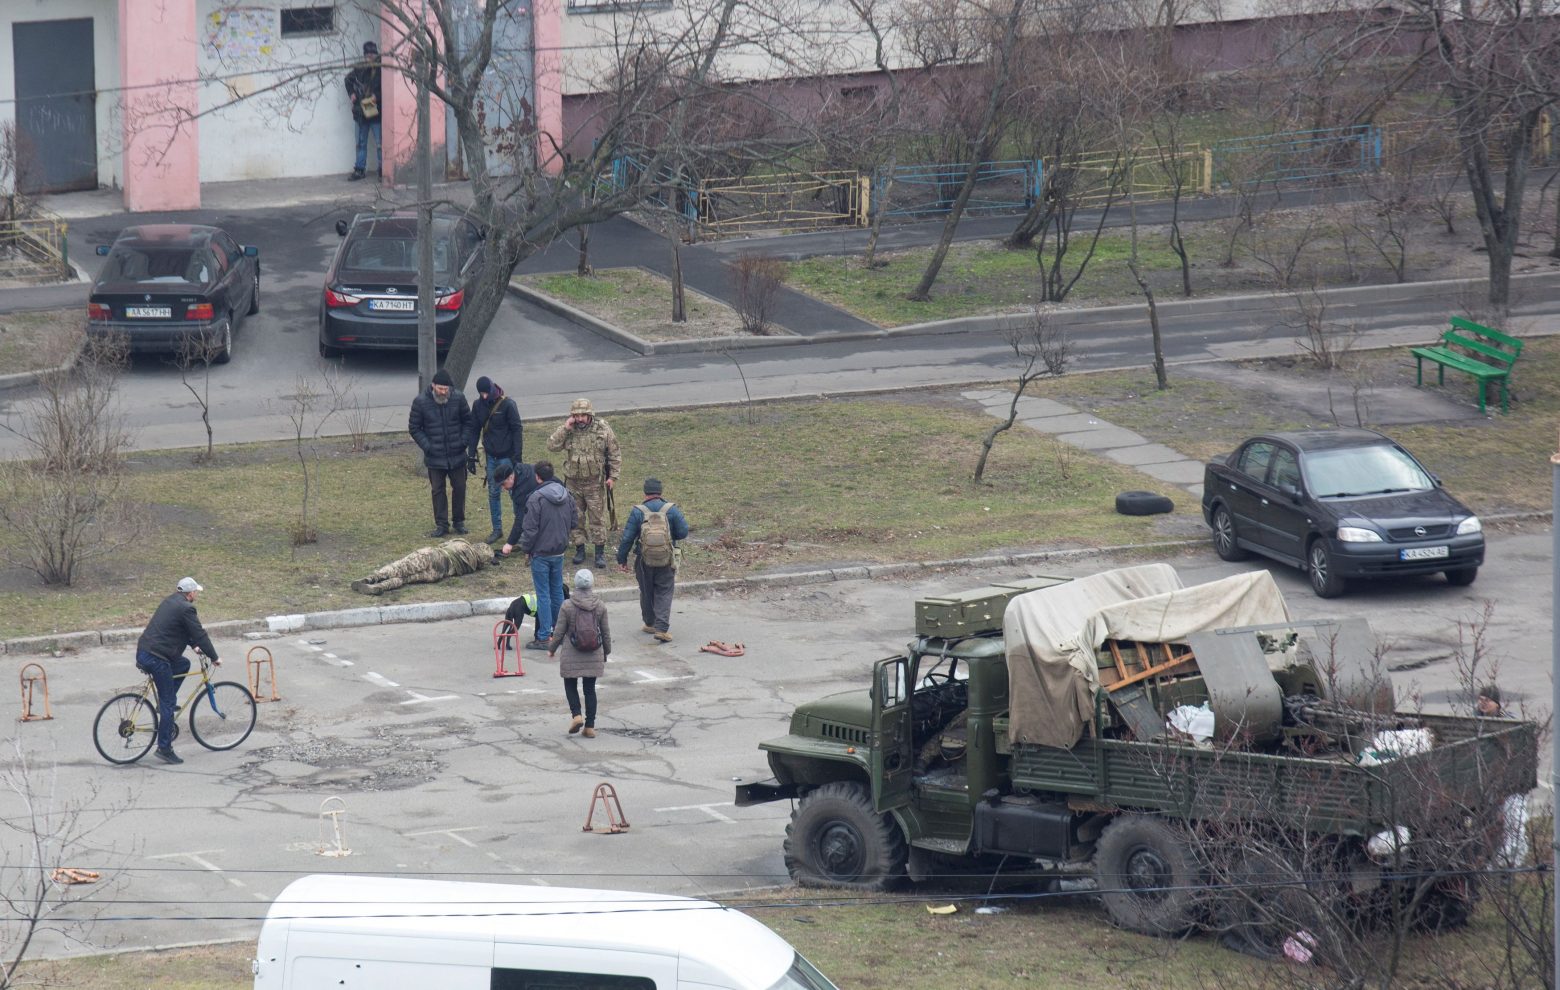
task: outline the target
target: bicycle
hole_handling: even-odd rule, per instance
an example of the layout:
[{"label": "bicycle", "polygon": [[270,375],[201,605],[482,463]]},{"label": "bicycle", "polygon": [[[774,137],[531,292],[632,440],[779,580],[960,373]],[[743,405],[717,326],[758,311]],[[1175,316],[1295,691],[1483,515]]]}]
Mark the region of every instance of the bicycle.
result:
[{"label": "bicycle", "polygon": [[[178,718],[188,708],[191,734],[201,746],[214,751],[228,751],[240,745],[251,733],[257,718],[256,702],[246,686],[233,681],[211,681],[212,662],[201,650],[193,650],[199,661],[199,670],[188,671],[179,678],[198,677],[200,686],[174,710],[173,739],[179,734]],[[99,753],[112,764],[129,764],[141,759],[156,743],[158,722],[155,682],[149,673],[139,692],[127,692],[116,695],[103,705],[94,721],[94,742]]]}]

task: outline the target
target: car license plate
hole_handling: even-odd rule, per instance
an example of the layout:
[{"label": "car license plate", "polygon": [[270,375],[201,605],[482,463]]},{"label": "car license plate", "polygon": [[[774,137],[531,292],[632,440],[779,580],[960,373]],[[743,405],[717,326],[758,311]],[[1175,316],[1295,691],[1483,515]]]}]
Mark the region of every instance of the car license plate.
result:
[{"label": "car license plate", "polygon": [[415,310],[415,300],[407,299],[370,299],[369,308],[376,311],[388,311],[409,312]]},{"label": "car license plate", "polygon": [[135,319],[171,319],[171,306],[128,306],[125,310],[125,317]]},{"label": "car license plate", "polygon": [[1405,561],[1414,560],[1447,558],[1449,554],[1449,546],[1439,546],[1416,548],[1408,548],[1400,551],[1400,559]]}]

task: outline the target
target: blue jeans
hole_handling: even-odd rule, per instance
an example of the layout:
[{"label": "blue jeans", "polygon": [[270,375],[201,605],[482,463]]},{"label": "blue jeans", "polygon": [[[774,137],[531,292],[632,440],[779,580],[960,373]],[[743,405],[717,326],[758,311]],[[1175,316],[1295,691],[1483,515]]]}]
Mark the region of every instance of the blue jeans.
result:
[{"label": "blue jeans", "polygon": [[366,166],[367,141],[371,130],[376,145],[377,167],[382,172],[382,123],[378,117],[370,121],[356,120],[356,154],[354,166],[355,171],[364,171]]},{"label": "blue jeans", "polygon": [[563,555],[550,556],[532,556],[531,569],[537,602],[536,629],[536,639],[545,641],[550,638],[564,599],[563,592]]},{"label": "blue jeans", "polygon": [[153,677],[158,699],[157,745],[159,749],[170,749],[174,727],[174,716],[181,679],[191,668],[191,661],[182,655],[171,661],[146,651],[138,650],[136,656],[136,666]]},{"label": "blue jeans", "polygon": [[502,487],[494,482],[494,473],[499,466],[507,466],[513,469],[515,464],[511,458],[503,457],[497,457],[487,453],[485,472],[487,482],[489,506],[492,528],[496,531],[502,531],[502,515],[500,498],[504,493]]}]

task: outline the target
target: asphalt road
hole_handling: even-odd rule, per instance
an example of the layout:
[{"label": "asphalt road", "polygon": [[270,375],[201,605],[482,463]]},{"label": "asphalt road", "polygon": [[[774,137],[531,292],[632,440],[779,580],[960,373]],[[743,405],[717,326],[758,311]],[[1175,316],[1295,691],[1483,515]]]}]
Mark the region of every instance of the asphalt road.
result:
[{"label": "asphalt road", "polygon": [[[474,373],[492,376],[517,398],[524,417],[560,416],[575,395],[588,394],[605,410],[741,401],[748,393],[760,399],[984,381],[1008,377],[1013,354],[999,332],[981,332],[813,342],[741,353],[741,370],[726,356],[703,354],[641,356],[511,297],[503,307],[484,341]],[[316,343],[320,279],[337,239],[331,224],[341,212],[313,205],[227,213],[151,216],[140,220],[195,219],[228,227],[241,241],[262,246],[262,310],[236,334],[234,361],[211,369],[212,418],[218,443],[291,437],[290,400],[304,380],[320,388],[325,371],[339,368],[357,398],[368,404],[373,430],[405,430],[406,410],[416,390],[415,358],[409,354],[353,354],[340,363],[319,359]],[[1161,308],[1166,352],[1170,362],[1202,362],[1298,351],[1294,330],[1284,325],[1266,296],[1216,305],[1167,303]],[[141,448],[204,444],[198,406],[182,384],[177,370],[156,358],[137,359],[121,386],[121,406]],[[1425,341],[1437,333],[1462,290],[1427,286],[1406,295],[1393,288],[1349,290],[1330,305],[1328,318],[1357,325],[1371,344]],[[1152,357],[1146,319],[1140,307],[1071,313],[1074,371],[1146,366]],[[1560,276],[1536,276],[1517,281],[1515,315],[1524,335],[1551,331],[1555,321],[1537,319],[1560,313],[1560,297],[1552,289]],[[95,272],[94,245],[109,242],[126,219],[120,216],[75,221],[71,229],[73,256]],[[598,226],[596,243],[643,237],[626,219]],[[15,411],[25,392],[0,393],[0,416]],[[0,434],[0,457],[19,449],[15,437]],[[326,434],[347,432],[339,415],[321,427]]]},{"label": "asphalt road", "polygon": [[[783,733],[793,705],[837,691],[864,690],[871,662],[900,650],[910,635],[914,597],[966,589],[1019,571],[936,573],[918,581],[866,580],[677,601],[673,644],[656,645],[638,632],[631,604],[612,606],[618,642],[600,692],[599,738],[566,735],[567,713],[555,667],[529,653],[524,678],[493,679],[489,619],[351,629],[258,641],[274,652],[282,701],[260,705],[259,727],[243,746],[226,754],[203,751],[185,732],[178,745],[185,765],[108,766],[91,747],[91,721],[103,700],[137,681],[128,647],[45,660],[55,719],[8,725],[6,731],[32,760],[40,805],[74,809],[85,841],[59,856],[60,865],[102,870],[106,880],[91,902],[38,936],[36,955],[53,955],[228,937],[253,938],[266,905],[292,878],[314,871],[384,872],[687,893],[717,893],[784,881],[780,850],[789,809],[785,802],[738,810],[731,804],[734,779],[768,776],[757,742]],[[1363,615],[1372,620],[1404,702],[1440,709],[1458,698],[1455,654],[1489,600],[1496,602],[1485,637],[1510,704],[1548,706],[1550,532],[1492,534],[1488,565],[1472,588],[1449,588],[1437,577],[1363,586],[1348,597],[1325,602],[1312,596],[1297,571],[1271,568],[1298,616]],[[614,837],[581,832],[595,785],[613,783],[631,829]],[[1189,584],[1261,564],[1227,564],[1201,546],[1172,559]],[[318,853],[334,841],[321,804],[336,796],[345,803],[344,842],[352,855],[333,859]],[[1085,574],[1114,564],[1106,558],[1085,556],[1027,571]],[[745,641],[748,656],[732,659],[697,652],[696,645],[714,638]],[[227,676],[243,679],[243,652],[256,643],[221,641]],[[23,835],[0,830],[0,863],[17,864]],[[16,825],[22,804],[8,796],[0,816]]]}]

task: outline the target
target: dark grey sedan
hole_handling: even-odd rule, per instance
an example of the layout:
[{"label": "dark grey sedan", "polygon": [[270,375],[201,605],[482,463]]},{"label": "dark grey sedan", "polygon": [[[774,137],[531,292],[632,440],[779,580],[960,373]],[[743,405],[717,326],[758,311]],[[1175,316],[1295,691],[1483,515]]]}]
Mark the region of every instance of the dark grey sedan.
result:
[{"label": "dark grey sedan", "polygon": [[96,253],[107,258],[89,296],[87,333],[97,336],[122,335],[132,352],[180,353],[193,360],[226,363],[232,356],[234,332],[245,316],[259,312],[260,268],[257,247],[244,246],[219,227],[183,224],[156,224],[124,228],[111,246],[99,246]]},{"label": "dark grey sedan", "polygon": [[1479,517],[1443,488],[1439,480],[1402,447],[1382,434],[1360,428],[1265,434],[1248,439],[1233,452],[1206,465],[1202,507],[1220,558],[1233,561],[1254,552],[1305,570],[1318,597],[1341,595],[1350,579],[1443,572],[1451,585],[1471,585],[1484,558],[1485,542]]}]

